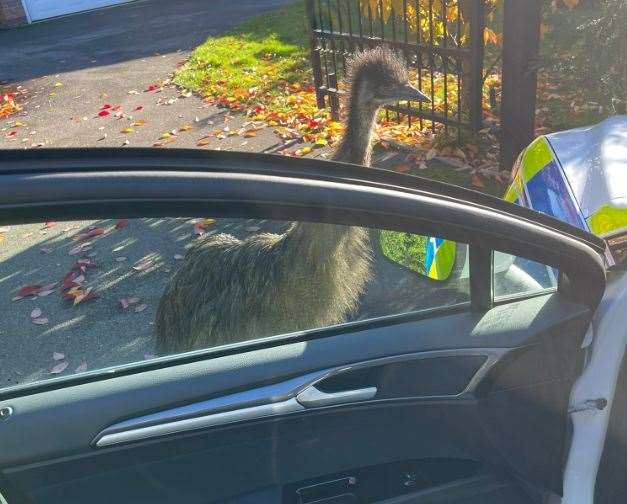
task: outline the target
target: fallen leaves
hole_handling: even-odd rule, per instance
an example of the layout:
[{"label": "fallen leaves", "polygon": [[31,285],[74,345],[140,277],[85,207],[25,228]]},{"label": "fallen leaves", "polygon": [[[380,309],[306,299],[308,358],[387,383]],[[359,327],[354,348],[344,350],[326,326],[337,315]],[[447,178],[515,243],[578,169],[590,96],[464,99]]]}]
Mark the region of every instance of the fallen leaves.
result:
[{"label": "fallen leaves", "polygon": [[13,298],[14,301],[30,296],[35,295],[42,291],[42,286],[38,285],[27,285],[20,288],[17,293],[16,297]]},{"label": "fallen leaves", "polygon": [[116,222],[115,227],[116,230],[120,230],[126,228],[129,224],[129,220],[127,219],[121,219]]},{"label": "fallen leaves", "polygon": [[37,325],[43,325],[48,324],[49,321],[48,318],[44,317],[40,317],[32,319],[32,322]]},{"label": "fallen leaves", "polygon": [[96,227],[86,230],[85,232],[79,233],[73,237],[73,241],[79,241],[103,235],[107,231],[101,227]]},{"label": "fallen leaves", "polygon": [[65,298],[72,301],[73,307],[81,303],[98,298],[98,294],[94,290],[92,287],[85,288],[81,286],[76,286],[63,293],[63,295]]},{"label": "fallen leaves", "polygon": [[53,352],[53,360],[58,361],[65,359],[65,354],[58,352],[54,351],[56,352]]},{"label": "fallen leaves", "polygon": [[69,364],[66,360],[57,364],[50,370],[50,374],[59,374],[66,370]]},{"label": "fallen leaves", "polygon": [[16,95],[15,93],[5,92],[0,97],[0,118],[4,118],[16,113],[20,111],[21,107],[17,103],[15,99]]}]

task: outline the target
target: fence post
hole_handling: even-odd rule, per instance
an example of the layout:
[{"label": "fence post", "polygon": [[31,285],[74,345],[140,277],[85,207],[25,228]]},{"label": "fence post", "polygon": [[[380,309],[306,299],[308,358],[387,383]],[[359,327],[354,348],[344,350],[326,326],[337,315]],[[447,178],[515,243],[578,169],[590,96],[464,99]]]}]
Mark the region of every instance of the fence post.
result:
[{"label": "fence post", "polygon": [[314,0],[305,0],[305,7],[308,32],[310,40],[310,58],[316,92],[317,107],[322,110],[325,106],[324,94],[320,88],[323,84],[320,51],[315,33],[316,26],[314,4]]},{"label": "fence post", "polygon": [[505,0],[504,7],[502,86],[500,142],[500,170],[510,170],[519,152],[529,144],[534,136],[534,129],[536,100],[538,56],[540,37],[541,0]]},{"label": "fence post", "polygon": [[470,25],[470,72],[468,85],[470,90],[467,95],[469,99],[468,107],[470,128],[472,133],[476,134],[482,127],[483,114],[482,101],[483,73],[484,45],[485,9],[484,0],[465,0],[470,2],[470,18],[468,21]]}]

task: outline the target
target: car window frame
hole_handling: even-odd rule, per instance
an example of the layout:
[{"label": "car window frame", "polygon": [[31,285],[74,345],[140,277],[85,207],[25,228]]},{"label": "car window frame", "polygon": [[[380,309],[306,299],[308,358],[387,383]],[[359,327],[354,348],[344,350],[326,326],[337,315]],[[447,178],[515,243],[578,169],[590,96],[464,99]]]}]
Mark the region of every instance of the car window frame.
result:
[{"label": "car window frame", "polygon": [[[470,259],[470,302],[292,333],[91,371],[87,373],[5,388],[0,393],[1,399],[174,365],[337,334],[469,310],[483,312],[494,306],[492,260],[493,243],[504,244],[506,252],[542,262],[542,257],[551,258],[551,267],[563,261],[569,264],[572,276],[561,289],[568,298],[595,308],[604,289],[605,271],[600,252],[603,242],[571,226],[553,226],[544,217],[515,205],[442,183],[420,185],[423,179],[349,165],[322,161],[288,164],[280,157],[234,153],[207,153],[200,168],[172,158],[170,151],[153,170],[154,152],[146,159],[131,151],[116,149],[60,149],[35,151],[37,159],[29,164],[19,157],[0,161],[0,221],[39,222],[42,215],[57,220],[76,218],[168,216],[198,215],[259,217],[283,220],[305,220],[362,226],[374,222],[389,229],[436,236],[468,243]],[[595,289],[588,289],[584,298],[576,287],[582,282],[596,282]],[[553,243],[553,247],[528,242],[537,233]],[[587,263],[588,271],[579,267],[582,260]],[[133,192],[141,184],[144,194]],[[520,233],[511,233],[511,226],[519,228]],[[180,195],[173,198],[173,185]],[[543,294],[533,293],[518,300]],[[409,211],[412,206],[423,211]],[[377,199],[388,205],[375,204]],[[259,166],[250,166],[256,160]]]}]

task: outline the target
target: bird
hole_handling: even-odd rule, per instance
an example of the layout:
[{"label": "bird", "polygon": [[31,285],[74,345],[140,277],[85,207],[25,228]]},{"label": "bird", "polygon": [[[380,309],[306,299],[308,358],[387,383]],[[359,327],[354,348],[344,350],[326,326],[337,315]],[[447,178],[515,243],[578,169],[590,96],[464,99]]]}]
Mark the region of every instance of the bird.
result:
[{"label": "bird", "polygon": [[[312,222],[294,222],[282,233],[258,233],[242,239],[223,233],[203,238],[187,252],[182,265],[167,284],[160,300],[155,319],[155,344],[157,355],[167,355],[304,330],[325,327],[344,322],[355,309],[372,275],[372,252],[369,233],[365,228]],[[355,53],[347,62],[348,106],[345,122],[345,132],[334,153],[332,160],[370,166],[373,130],[380,107],[400,100],[429,101],[428,97],[410,84],[408,71],[403,58],[390,49],[380,47]]]}]

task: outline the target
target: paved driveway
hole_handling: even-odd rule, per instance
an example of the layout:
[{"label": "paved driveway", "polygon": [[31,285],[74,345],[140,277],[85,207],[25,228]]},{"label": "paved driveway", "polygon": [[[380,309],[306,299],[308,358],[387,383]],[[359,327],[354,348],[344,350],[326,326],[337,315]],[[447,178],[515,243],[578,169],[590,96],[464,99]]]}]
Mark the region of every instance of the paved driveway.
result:
[{"label": "paved driveway", "polygon": [[[223,123],[225,113],[195,97],[184,98],[176,88],[167,86],[161,91],[144,91],[166,79],[194,48],[208,37],[228,30],[249,17],[288,4],[292,0],[242,0],[235,2],[224,0],[146,0],[61,18],[17,29],[0,31],[0,80],[21,84],[27,91],[23,117],[13,117],[0,123],[0,148],[18,148],[42,145],[50,147],[87,146],[152,146],[163,133],[191,124],[193,128],[180,134],[170,146],[193,147],[202,134]],[[239,136],[215,141],[204,148],[261,150],[276,143],[276,138],[269,129],[242,145],[244,139]],[[146,122],[129,135],[120,132],[131,124],[129,119],[115,117],[115,111],[105,118],[97,115],[103,104],[120,105],[119,111]],[[235,129],[244,120],[236,118],[230,126]],[[26,126],[13,128],[16,119]]]}]

